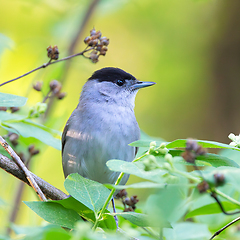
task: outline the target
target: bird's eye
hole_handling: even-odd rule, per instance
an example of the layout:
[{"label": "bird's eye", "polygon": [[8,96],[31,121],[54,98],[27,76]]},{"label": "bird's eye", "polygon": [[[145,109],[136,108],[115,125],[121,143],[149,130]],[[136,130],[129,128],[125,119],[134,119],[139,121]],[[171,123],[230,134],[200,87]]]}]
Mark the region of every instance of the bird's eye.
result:
[{"label": "bird's eye", "polygon": [[125,82],[125,80],[119,80],[121,79],[117,80],[117,84],[118,86],[122,86]]}]

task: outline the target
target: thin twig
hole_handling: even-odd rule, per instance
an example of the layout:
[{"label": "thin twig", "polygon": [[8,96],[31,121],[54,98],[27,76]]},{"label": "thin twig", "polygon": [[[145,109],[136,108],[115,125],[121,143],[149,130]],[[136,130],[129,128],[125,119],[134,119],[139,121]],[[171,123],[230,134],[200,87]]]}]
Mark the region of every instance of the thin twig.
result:
[{"label": "thin twig", "polygon": [[1,135],[0,138],[0,143],[4,148],[11,156],[16,163],[23,171],[30,184],[38,195],[39,197],[42,201],[46,201],[47,200],[45,196],[42,192],[38,185],[35,181],[30,172],[20,158],[10,146],[2,137]]},{"label": "thin twig", "polygon": [[211,195],[211,197],[213,197],[219,206],[222,212],[226,215],[232,215],[239,214],[240,212],[240,211],[233,212],[229,213],[224,210],[226,209],[224,209],[222,204],[218,198],[217,197],[216,193],[214,192],[212,192]]},{"label": "thin twig", "polygon": [[50,89],[46,96],[44,98],[42,102],[43,103],[45,103],[47,99],[51,97],[50,94],[52,91],[52,89]]},{"label": "thin twig", "polygon": [[233,224],[240,220],[240,217],[239,217],[235,219],[226,225],[222,228],[216,232],[214,234],[210,239],[211,240],[218,235],[227,228]]},{"label": "thin twig", "polygon": [[[30,172],[32,176],[38,185],[41,189],[45,196],[49,199],[56,200],[60,200],[65,199],[69,196],[63,192],[50,184],[34,174]],[[1,168],[15,177],[24,182],[30,186],[31,186],[29,182],[26,177],[25,173],[23,171],[17,164],[7,157],[1,154],[0,155],[0,168]]]},{"label": "thin twig", "polygon": [[49,62],[42,65],[24,74],[19,76],[20,77],[17,77],[13,79],[7,81],[1,84],[0,83],[0,87],[8,83],[12,82],[21,78],[30,74],[31,73],[32,73],[42,68],[44,68],[48,66],[49,64],[50,66],[50,60]]},{"label": "thin twig", "polygon": [[0,83],[0,87],[8,83],[12,82],[28,75],[40,69],[45,68],[48,66],[53,64],[56,63],[67,60],[74,57],[79,56],[81,55],[85,57],[84,54],[85,53],[95,48],[92,47],[87,49],[86,49],[83,51],[66,57],[52,62],[52,59],[50,59],[50,61],[26,73],[18,77],[7,81],[1,84]]}]

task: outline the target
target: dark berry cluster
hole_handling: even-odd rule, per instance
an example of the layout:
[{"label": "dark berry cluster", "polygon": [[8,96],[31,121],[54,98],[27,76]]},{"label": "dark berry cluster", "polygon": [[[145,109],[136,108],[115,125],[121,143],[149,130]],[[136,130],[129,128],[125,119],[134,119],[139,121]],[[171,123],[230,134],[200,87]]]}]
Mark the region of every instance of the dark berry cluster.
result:
[{"label": "dark berry cluster", "polygon": [[[27,162],[26,158],[27,159],[29,159],[35,155],[39,154],[40,151],[37,149],[36,149],[34,144],[32,144],[28,146],[28,155],[23,153],[24,152],[21,152],[17,153],[23,162]],[[15,133],[11,132],[8,133],[8,134],[4,136],[5,139],[8,138],[10,143],[11,143],[13,147],[17,147],[19,143],[19,135]]]},{"label": "dark berry cluster", "polygon": [[51,47],[53,46],[49,46],[47,49],[47,56],[52,60],[57,60],[59,57],[59,51],[57,46]]},{"label": "dark berry cluster", "polygon": [[138,200],[136,195],[135,195],[129,198],[128,196],[127,198],[127,191],[124,189],[122,190],[118,193],[116,194],[116,198],[121,200],[124,206],[124,212],[128,212],[133,211],[136,209],[136,205],[138,201],[139,203],[139,198]]},{"label": "dark berry cluster", "polygon": [[90,32],[90,36],[89,36],[84,39],[84,43],[88,45],[86,46],[94,49],[90,52],[90,54],[89,59],[94,63],[98,62],[99,61],[99,57],[100,55],[105,56],[108,49],[109,41],[110,40],[106,37],[102,37],[102,35],[101,31],[97,31],[94,29],[93,28]]},{"label": "dark berry cluster", "polygon": [[[46,97],[45,97],[43,102],[45,102],[48,98],[53,97],[58,97],[56,98],[60,100],[63,99],[66,95],[66,93],[65,92],[61,92],[62,86],[60,82],[56,80],[52,80],[49,84],[49,91]],[[37,91],[42,91],[42,82],[38,81],[33,85],[33,89],[35,89]]]},{"label": "dark berry cluster", "polygon": [[197,156],[206,154],[206,151],[202,146],[198,145],[197,141],[193,139],[188,139],[186,143],[186,146],[185,151],[182,155],[182,156],[185,160],[186,161],[190,163],[195,163],[196,158]]},{"label": "dark berry cluster", "polygon": [[[10,113],[13,113],[18,111],[21,109],[18,107],[10,107],[9,110],[12,112]],[[0,107],[0,111],[7,111],[8,109],[7,107]]]}]

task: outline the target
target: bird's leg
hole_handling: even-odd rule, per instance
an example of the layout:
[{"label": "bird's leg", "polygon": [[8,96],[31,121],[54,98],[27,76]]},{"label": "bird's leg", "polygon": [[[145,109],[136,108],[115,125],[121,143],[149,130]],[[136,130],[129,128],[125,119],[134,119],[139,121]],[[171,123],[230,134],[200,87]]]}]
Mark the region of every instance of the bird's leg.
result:
[{"label": "bird's leg", "polygon": [[[116,213],[115,203],[114,202],[114,198],[111,199],[112,202],[113,212]],[[114,218],[116,223],[117,229],[119,228],[118,223],[118,219],[116,215],[114,215]]]}]

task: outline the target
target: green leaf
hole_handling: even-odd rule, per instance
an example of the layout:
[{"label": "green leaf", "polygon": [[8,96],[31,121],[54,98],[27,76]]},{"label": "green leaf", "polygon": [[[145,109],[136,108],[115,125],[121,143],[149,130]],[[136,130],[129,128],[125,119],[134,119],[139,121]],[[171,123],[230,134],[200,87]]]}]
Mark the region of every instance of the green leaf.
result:
[{"label": "green leaf", "polygon": [[24,240],[48,240],[67,240],[71,238],[70,232],[68,232],[59,226],[55,225],[49,224],[45,226],[33,227],[28,227],[18,226],[14,224],[11,224],[11,227],[16,234],[20,235],[24,235]]},{"label": "green leaf", "polygon": [[2,54],[5,48],[9,48],[9,49],[13,47],[14,46],[14,42],[8,37],[1,33],[0,34],[0,55]]},{"label": "green leaf", "polygon": [[99,227],[105,230],[106,231],[116,231],[117,228],[115,220],[113,216],[107,213],[104,213],[102,217],[102,219],[99,223]]},{"label": "green leaf", "polygon": [[129,162],[118,160],[109,160],[106,164],[110,170],[118,172],[122,172],[135,175],[144,179],[150,180],[154,182],[161,183],[163,182],[162,178],[162,174],[163,175],[167,173],[167,171],[158,169],[156,170],[148,171],[144,171],[144,170],[139,168],[137,164],[138,163]]},{"label": "green leaf", "polygon": [[[111,215],[115,215],[120,216],[124,218],[134,224],[141,227],[146,227],[153,226],[151,222],[151,225],[150,222],[148,220],[148,215],[134,212],[124,212],[120,213],[111,213]],[[156,226],[155,224],[154,226]]]},{"label": "green leaf", "polygon": [[15,95],[3,93],[0,93],[0,106],[3,107],[20,107],[25,105],[27,101],[27,98]]},{"label": "green leaf", "polygon": [[181,223],[173,224],[173,228],[166,228],[163,230],[163,234],[166,240],[192,240],[197,239],[195,240],[204,239],[209,239],[211,235],[206,224],[196,223],[185,222]]},{"label": "green leaf", "polygon": [[186,212],[189,206],[189,204],[186,197],[187,191],[187,186],[182,186],[168,185],[165,189],[161,189],[155,194],[150,195],[147,200],[145,210],[151,218],[149,219],[153,224],[157,223],[159,227],[165,227],[168,222],[172,223],[178,221]]},{"label": "green leaf", "polygon": [[12,129],[16,131],[22,136],[26,138],[31,137],[35,138],[46,144],[55,148],[59,150],[61,149],[61,140],[56,138],[49,132],[45,130],[51,130],[47,128],[43,126],[44,127],[39,127],[39,124],[35,124],[34,122],[30,121],[23,120],[21,121],[7,121],[1,122],[1,124],[2,126],[7,128],[8,129]]},{"label": "green leaf", "polygon": [[[230,145],[217,142],[211,141],[200,140],[196,140],[196,142],[204,148],[213,148],[230,149],[240,151],[240,149],[235,147],[231,146]],[[186,146],[187,139],[180,139],[173,141],[174,142],[167,143],[166,147],[169,148],[185,148]]]},{"label": "green leaf", "polygon": [[60,226],[70,228],[68,229],[73,229],[76,222],[82,220],[82,218],[74,211],[73,210],[64,208],[63,206],[55,202],[41,202],[38,201],[34,202],[24,202],[25,204],[37,214],[45,220],[51,223],[56,224]]},{"label": "green leaf", "polygon": [[[196,158],[196,162],[195,162],[197,166],[211,166],[216,167],[227,166],[239,168],[239,165],[234,161],[224,156],[218,155],[217,154],[207,153],[207,154],[199,156]],[[186,162],[182,157],[176,157],[181,155],[184,151],[173,149],[175,150],[170,150],[169,152],[173,157],[174,155],[174,162],[184,163],[186,165],[194,165],[194,164]]]},{"label": "green leaf", "polygon": [[[51,229],[45,232],[44,233],[44,238],[45,236],[44,240],[68,240],[72,239],[72,237],[70,233],[65,231],[63,230],[65,229]],[[37,239],[35,238],[31,238],[31,240],[33,239]]]},{"label": "green leaf", "polygon": [[200,161],[209,163],[211,166],[216,167],[227,166],[239,168],[239,165],[234,161],[226,157],[219,155],[210,153],[206,153],[208,154],[202,155],[197,157],[197,161],[201,162]]},{"label": "green leaf", "polygon": [[151,142],[155,141],[157,146],[161,146],[160,145],[163,141],[148,140],[140,140],[133,142],[129,144],[130,146],[139,147],[144,147],[149,148]]},{"label": "green leaf", "polygon": [[136,189],[147,188],[162,188],[166,187],[166,184],[162,183],[145,182],[141,182],[137,183],[129,185],[119,185],[109,184],[105,184],[103,185],[110,189],[127,189],[132,188]]},{"label": "green leaf", "polygon": [[[56,202],[60,204],[64,207],[68,209],[71,209],[77,212],[85,219],[89,222],[90,222],[94,223],[96,219],[95,216],[94,212],[87,207],[83,204],[72,197],[69,197],[69,198],[61,200],[53,201],[50,202]],[[105,230],[116,230],[116,223],[113,217],[108,214],[107,215],[108,210],[105,210],[106,214],[103,214],[103,217],[99,224],[99,227],[103,228]]]},{"label": "green leaf", "polygon": [[2,111],[0,111],[0,121],[6,121],[13,120],[20,121],[26,119],[26,116],[20,115],[15,113],[13,114],[8,112]]},{"label": "green leaf", "polygon": [[141,139],[137,141],[133,142],[128,145],[132,146],[139,147],[149,148],[151,142],[155,141],[158,144],[156,145],[160,145],[162,142],[166,142],[161,138],[153,137],[148,135],[144,132],[141,129]]},{"label": "green leaf", "polygon": [[[30,235],[37,234],[43,231],[44,227],[39,227],[41,226],[36,227],[24,226],[19,226],[13,223],[11,223],[11,228],[15,233],[19,235],[20,234],[26,235],[26,234]],[[51,224],[50,226],[52,226]]]},{"label": "green leaf", "polygon": [[93,211],[96,213],[102,208],[106,200],[110,193],[109,189],[108,189],[100,183],[87,179],[76,173],[75,173],[68,176],[64,183],[64,185],[69,194],[76,199]]},{"label": "green leaf", "polygon": [[[185,217],[185,219],[200,215],[206,215],[213,214],[222,213],[222,211],[217,203],[210,203],[212,204],[205,205],[199,208],[195,209],[188,213]],[[234,204],[230,202],[221,202],[221,203],[223,206],[224,210],[228,212],[229,211],[233,210],[240,209],[240,207],[235,204]]]},{"label": "green leaf", "polygon": [[50,202],[55,202],[62,205],[64,208],[71,209],[75,211],[80,214],[83,218],[90,222],[94,223],[95,221],[95,216],[94,212],[87,207],[83,204],[75,199],[76,198],[70,197],[69,198],[61,200],[52,201]]}]

